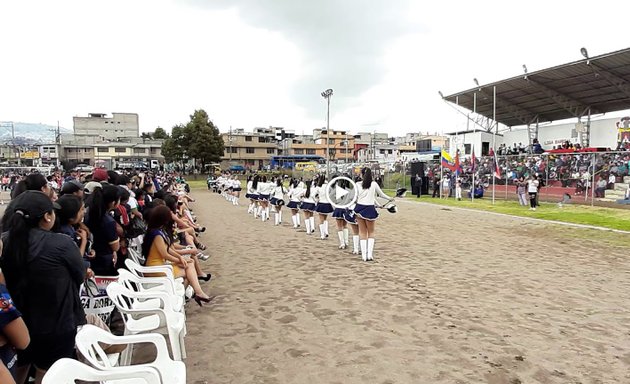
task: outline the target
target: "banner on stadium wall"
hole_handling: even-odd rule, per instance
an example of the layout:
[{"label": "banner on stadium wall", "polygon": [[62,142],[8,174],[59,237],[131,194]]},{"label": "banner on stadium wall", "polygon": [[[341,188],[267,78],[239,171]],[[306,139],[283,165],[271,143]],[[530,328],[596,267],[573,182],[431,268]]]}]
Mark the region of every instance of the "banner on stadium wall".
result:
[{"label": "banner on stadium wall", "polygon": [[618,142],[630,142],[630,128],[619,128],[618,131]]},{"label": "banner on stadium wall", "polygon": [[94,279],[99,292],[88,292],[84,284],[81,285],[80,290],[80,296],[82,305],[86,314],[93,314],[99,316],[108,326],[110,323],[110,318],[115,306],[111,299],[108,296],[106,292],[106,288],[110,283],[118,280],[118,277],[102,276],[95,276]]}]

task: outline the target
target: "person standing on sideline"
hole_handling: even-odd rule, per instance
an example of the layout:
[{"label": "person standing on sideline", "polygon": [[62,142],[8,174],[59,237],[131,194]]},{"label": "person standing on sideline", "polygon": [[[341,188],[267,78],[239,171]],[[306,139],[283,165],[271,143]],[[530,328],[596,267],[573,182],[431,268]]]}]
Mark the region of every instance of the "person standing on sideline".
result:
[{"label": "person standing on sideline", "polygon": [[455,179],[455,198],[459,201],[461,201],[462,195],[462,185],[461,178],[457,176]]},{"label": "person standing on sideline", "polygon": [[433,180],[433,187],[432,198],[434,198],[437,196],[439,197],[440,184],[440,180],[436,175]]},{"label": "person standing on sideline", "polygon": [[527,188],[529,196],[530,202],[530,210],[536,210],[537,199],[539,182],[536,175],[531,175],[529,180],[527,182]]},{"label": "person standing on sideline", "polygon": [[525,182],[523,177],[522,177],[516,181],[517,189],[517,195],[519,200],[519,204],[522,206],[526,206],[527,205],[526,196],[527,195],[526,188],[526,182]]},{"label": "person standing on sideline", "polygon": [[418,174],[416,174],[415,179],[415,185],[417,189],[417,198],[420,198],[421,194],[422,184],[422,177]]}]

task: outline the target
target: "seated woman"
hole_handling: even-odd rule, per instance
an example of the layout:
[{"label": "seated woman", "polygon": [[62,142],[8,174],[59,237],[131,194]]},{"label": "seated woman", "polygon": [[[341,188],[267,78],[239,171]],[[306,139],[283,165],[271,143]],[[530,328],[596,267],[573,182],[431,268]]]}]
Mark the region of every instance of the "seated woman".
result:
[{"label": "seated woman", "polygon": [[110,213],[120,203],[120,191],[118,187],[109,184],[89,183],[85,186],[91,188],[91,192],[86,200],[87,211],[86,214],[86,224],[94,237],[94,241],[93,248],[95,252],[95,256],[91,261],[91,267],[95,274],[99,276],[113,276],[117,275],[115,267],[117,259],[117,252],[120,248],[120,239],[115,220]]},{"label": "seated woman", "polygon": [[189,258],[178,252],[173,246],[173,240],[170,234],[173,230],[172,213],[168,207],[164,206],[157,206],[152,209],[149,217],[147,234],[145,236],[143,244],[143,255],[146,257],[146,266],[154,266],[168,264],[172,265],[175,277],[184,277],[186,282],[191,285],[195,293],[193,298],[201,307],[203,302],[207,303],[212,299],[202,290],[199,281],[200,280],[209,281],[210,275],[202,272],[198,262],[193,258]]},{"label": "seated woman", "polygon": [[165,205],[172,211],[172,219],[176,226],[178,235],[181,243],[184,245],[188,245],[193,246],[200,250],[205,250],[207,247],[199,242],[196,237],[197,228],[192,226],[185,220],[184,220],[177,215],[178,211],[178,198],[172,194],[167,194],[164,198]]}]

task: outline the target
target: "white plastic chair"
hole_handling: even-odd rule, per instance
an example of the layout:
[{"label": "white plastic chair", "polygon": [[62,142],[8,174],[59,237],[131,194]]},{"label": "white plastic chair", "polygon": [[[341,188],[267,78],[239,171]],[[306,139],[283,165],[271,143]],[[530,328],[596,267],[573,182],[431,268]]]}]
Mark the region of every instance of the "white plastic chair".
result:
[{"label": "white plastic chair", "polygon": [[126,259],[125,264],[129,271],[136,275],[140,277],[145,277],[145,274],[152,274],[161,273],[165,275],[164,277],[168,278],[178,283],[183,285],[183,278],[179,277],[175,278],[173,273],[173,269],[171,265],[166,264],[158,266],[143,266],[134,261],[130,259]]},{"label": "white plastic chair", "polygon": [[[185,332],[185,317],[182,313],[174,311],[168,295],[164,293],[159,299],[163,301],[163,307],[145,308],[134,308],[134,302],[139,299],[141,300],[155,298],[155,293],[135,292],[128,289],[116,282],[111,282],[106,289],[108,295],[122,315],[125,325],[125,335],[131,335],[150,332],[157,332],[168,335],[174,360],[181,360],[186,357],[184,338]],[[130,360],[132,352],[132,347],[125,349],[123,355],[122,364],[127,364]]]},{"label": "white plastic chair", "polygon": [[95,326],[90,325],[84,327],[77,333],[76,340],[77,348],[80,352],[87,360],[91,364],[96,368],[106,371],[115,371],[120,367],[112,367],[103,350],[100,343],[111,344],[128,344],[128,348],[139,343],[150,343],[154,345],[157,351],[156,359],[151,362],[128,366],[131,367],[145,367],[154,369],[158,371],[163,383],[173,384],[186,383],[186,367],[184,363],[180,361],[174,361],[169,356],[167,347],[163,336],[155,333],[150,333],[137,335],[117,336],[111,334]]},{"label": "white plastic chair", "polygon": [[[141,301],[136,301],[135,308],[148,308],[160,306],[170,300],[172,304],[172,310],[183,313],[184,300],[183,296],[184,290],[182,286],[181,294],[177,293],[173,281],[163,277],[140,277],[122,268],[118,270],[118,282],[131,291],[150,293],[156,297]],[[169,296],[169,299],[159,299],[165,295]]]},{"label": "white plastic chair", "polygon": [[43,378],[42,384],[75,384],[76,380],[95,382],[104,382],[108,384],[162,384],[167,382],[162,380],[158,371],[149,365],[118,367],[105,371],[96,369],[73,359],[63,358],[56,361],[49,369]]}]

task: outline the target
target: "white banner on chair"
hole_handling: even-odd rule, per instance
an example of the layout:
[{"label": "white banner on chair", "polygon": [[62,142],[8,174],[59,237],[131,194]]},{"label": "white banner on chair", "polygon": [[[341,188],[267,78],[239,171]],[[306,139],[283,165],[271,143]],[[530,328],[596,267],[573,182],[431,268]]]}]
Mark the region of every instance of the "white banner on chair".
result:
[{"label": "white banner on chair", "polygon": [[93,295],[85,288],[85,284],[82,284],[80,288],[80,296],[83,308],[86,314],[93,314],[99,316],[109,327],[111,314],[115,307],[114,303],[112,301],[108,296],[106,292],[106,288],[110,283],[118,280],[118,277],[102,276],[95,276],[94,280],[98,289],[98,294]]}]

